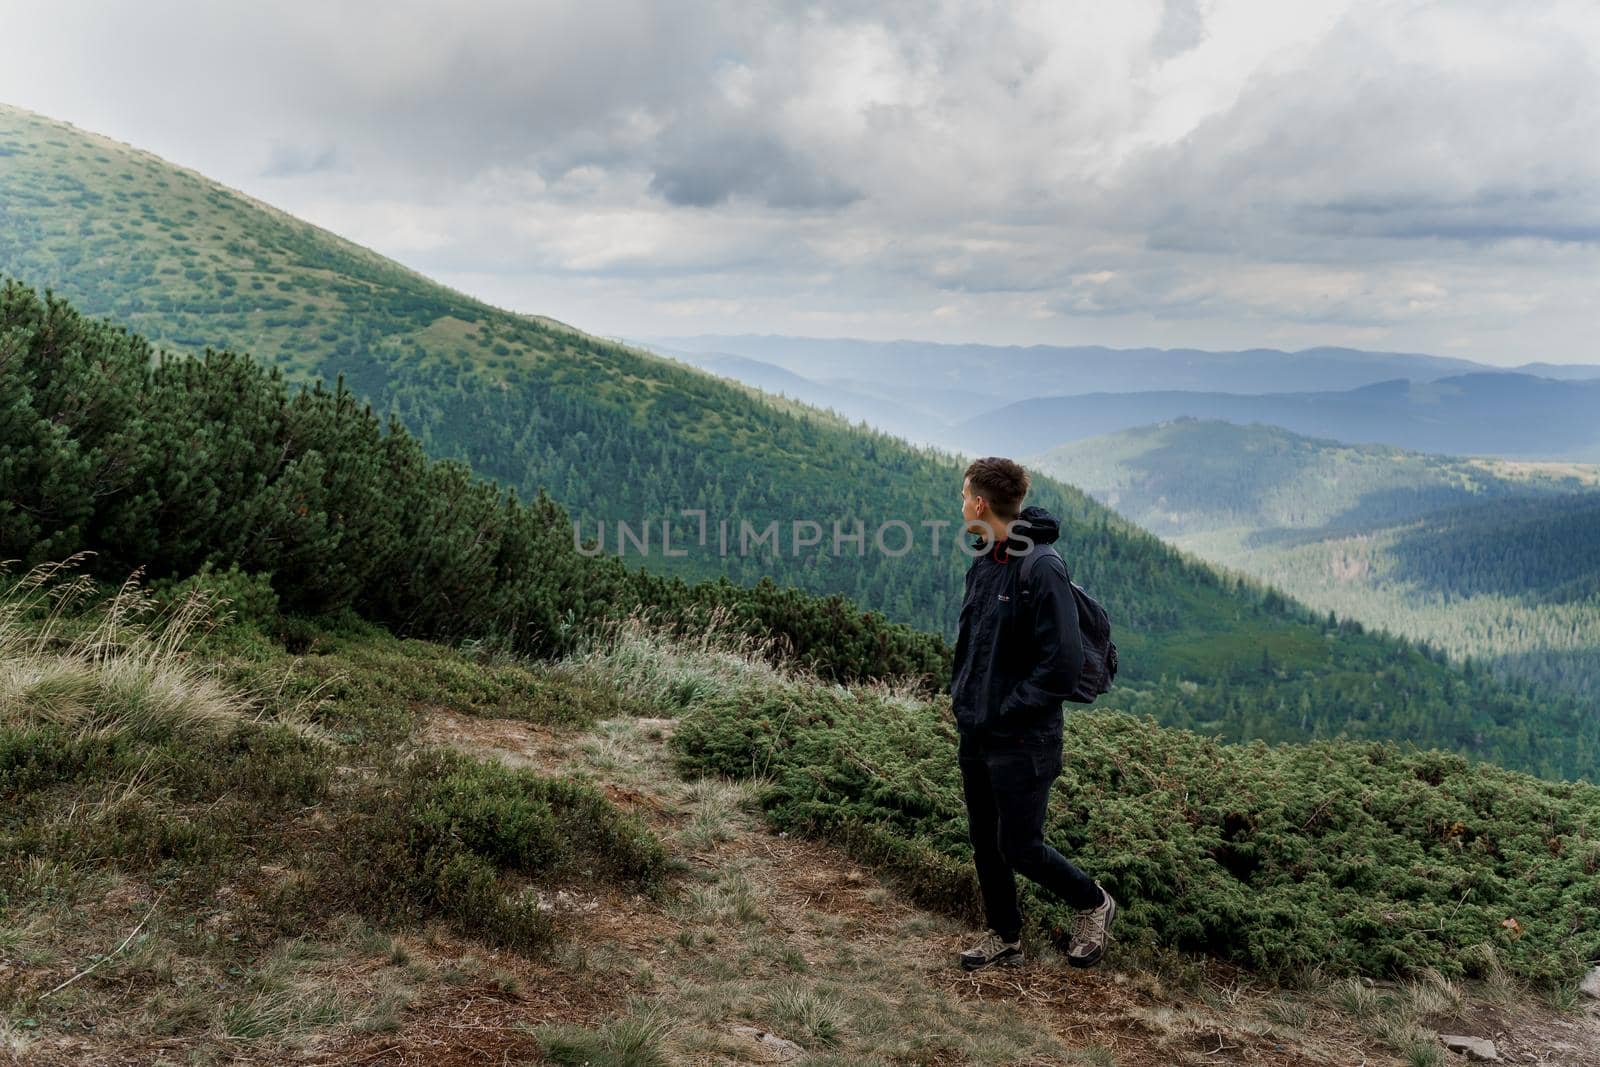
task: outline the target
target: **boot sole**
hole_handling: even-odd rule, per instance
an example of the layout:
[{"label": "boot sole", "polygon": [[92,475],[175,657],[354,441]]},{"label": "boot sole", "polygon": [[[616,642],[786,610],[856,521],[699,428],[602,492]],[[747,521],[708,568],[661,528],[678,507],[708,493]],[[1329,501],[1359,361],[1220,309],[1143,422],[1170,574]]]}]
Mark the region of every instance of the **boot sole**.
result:
[{"label": "boot sole", "polygon": [[1114,899],[1107,894],[1110,905],[1105,926],[1105,938],[1101,946],[1090,955],[1079,957],[1067,956],[1068,961],[1071,966],[1085,968],[1093,966],[1103,958],[1105,945],[1112,939],[1111,926],[1116,916],[1117,905]]},{"label": "boot sole", "polygon": [[1017,966],[1023,963],[1025,958],[1024,953],[1018,953],[992,960],[976,963],[971,963],[964,959],[960,960],[963,971],[971,972],[995,966]]}]

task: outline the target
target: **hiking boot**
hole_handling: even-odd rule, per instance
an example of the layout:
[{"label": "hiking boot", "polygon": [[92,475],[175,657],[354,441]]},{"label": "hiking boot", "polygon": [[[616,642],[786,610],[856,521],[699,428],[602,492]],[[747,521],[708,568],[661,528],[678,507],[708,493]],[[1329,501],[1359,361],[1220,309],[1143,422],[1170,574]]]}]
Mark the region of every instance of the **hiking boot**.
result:
[{"label": "hiking boot", "polygon": [[1097,963],[1103,955],[1106,943],[1109,939],[1109,929],[1117,908],[1116,902],[1097,880],[1096,885],[1102,892],[1103,902],[1097,907],[1076,912],[1068,947],[1067,958],[1069,964],[1078,967],[1089,967]]},{"label": "hiking boot", "polygon": [[1019,964],[1024,960],[1020,941],[1005,941],[992,930],[987,932],[982,940],[961,955],[961,964],[964,969],[970,971],[993,965],[1011,966]]}]

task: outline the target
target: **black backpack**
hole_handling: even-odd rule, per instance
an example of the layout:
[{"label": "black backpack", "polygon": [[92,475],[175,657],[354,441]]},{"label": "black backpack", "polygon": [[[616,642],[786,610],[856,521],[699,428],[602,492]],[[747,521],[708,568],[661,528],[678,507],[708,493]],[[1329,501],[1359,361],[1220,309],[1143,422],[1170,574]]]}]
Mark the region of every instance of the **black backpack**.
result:
[{"label": "black backpack", "polygon": [[[1077,683],[1067,699],[1078,704],[1092,704],[1097,697],[1110,689],[1118,670],[1118,656],[1116,647],[1110,636],[1110,619],[1103,606],[1072,580],[1068,569],[1068,581],[1076,604],[1084,654],[1084,662]],[[1047,553],[1060,558],[1059,552],[1052,545],[1038,545],[1023,558],[1019,577],[1024,587],[1030,588],[1029,579],[1035,561]]]}]

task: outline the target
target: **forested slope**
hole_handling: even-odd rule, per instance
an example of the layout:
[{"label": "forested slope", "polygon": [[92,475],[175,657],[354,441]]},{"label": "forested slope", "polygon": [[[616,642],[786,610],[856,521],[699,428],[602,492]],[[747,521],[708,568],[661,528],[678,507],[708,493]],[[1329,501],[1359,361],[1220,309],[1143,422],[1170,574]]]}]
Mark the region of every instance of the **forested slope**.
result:
[{"label": "forested slope", "polygon": [[1303,437],[1276,427],[1181,419],[1056,448],[1034,460],[1037,466],[1073,480],[1106,504],[1205,559],[1251,574],[1318,608],[1427,643],[1458,658],[1472,657],[1503,676],[1535,681],[1594,703],[1600,693],[1600,468],[1574,464],[1535,464],[1453,457]]},{"label": "forested slope", "polygon": [[[24,112],[0,110],[0,270],[13,270],[180,351],[225,344],[282,371],[286,382],[344,379],[356,394],[344,403],[355,419],[362,396],[373,400],[378,423],[395,414],[430,456],[466,459],[475,474],[521,490],[548,527],[577,515],[592,533],[598,520],[679,517],[674,544],[688,555],[667,558],[656,541],[649,565],[694,579],[723,573],[743,584],[773,578],[762,618],[780,620],[794,588],[843,594],[861,606],[948,637],[953,629],[965,560],[947,528],[938,554],[923,523],[956,520],[960,463],[792,405],[760,403],[745,389],[544,320],[489,308],[334,236],[154,157]],[[1032,499],[1064,516],[1062,546],[1076,577],[1103,599],[1115,618],[1125,663],[1119,705],[1231,737],[1396,736],[1458,749],[1548,774],[1587,774],[1596,766],[1593,717],[1545,694],[1484,687],[1420,650],[1369,635],[1185,557],[1072,489],[1042,478]],[[784,524],[779,549],[720,555],[715,536],[699,547],[679,508],[704,508],[712,523]],[[835,520],[848,529],[858,519],[868,529],[899,519],[919,535],[912,552],[897,556],[850,544],[836,556],[826,532]],[[230,374],[253,381],[234,359],[161,372],[205,393]],[[55,316],[14,295],[20,346],[51,345],[28,324]],[[462,612],[458,599],[432,607],[441,633],[466,634],[484,622]],[[809,519],[823,527],[822,543],[796,559],[789,524]],[[237,543],[217,543],[168,567],[236,559]],[[584,606],[550,601],[556,617],[542,632],[578,625]],[[28,399],[33,419],[61,420],[60,394]],[[194,407],[200,417],[250,413],[232,399]],[[262,404],[268,412],[302,403],[280,383]],[[135,560],[134,542],[115,531],[98,546]],[[502,561],[507,571],[540,563],[532,557]],[[828,644],[821,614],[804,624]],[[261,504],[280,522],[282,498]],[[863,656],[852,622],[844,640]],[[276,573],[279,565],[258,558],[256,569]]]},{"label": "forested slope", "polygon": [[[498,640],[519,651],[549,656],[622,614],[650,611],[678,629],[696,629],[721,612],[747,633],[777,638],[814,669],[839,680],[915,676],[933,690],[945,684],[950,650],[937,636],[894,624],[834,596],[824,600],[767,581],[751,589],[722,581],[695,586],[579,553],[570,542],[561,505],[543,495],[524,505],[450,461],[431,460],[397,421],[387,426],[342,387],[291,390],[276,372],[227,353],[152,362],[142,339],[11,283],[0,292],[0,484],[0,557],[37,562],[87,550],[108,579],[142,567],[149,578],[183,577],[211,566],[269,583],[291,611],[316,616],[352,610],[412,634]],[[1453,670],[1436,654],[1307,611],[1276,593],[1225,579],[1145,534],[1127,532],[1103,513],[1068,520],[1068,545],[1095,538],[1107,551],[1077,573],[1113,605],[1127,669],[1105,705],[1234,739],[1391,738],[1450,748],[1548,775],[1593,775],[1600,750],[1600,724],[1576,702]]]},{"label": "forested slope", "polygon": [[[468,298],[347,241],[146,153],[23,111],[0,107],[0,271],[71,298],[81,310],[126,324],[162,348],[199,354],[207,347],[247,352],[298,382],[339,376],[383,414],[396,413],[432,455],[462,459],[478,473],[533,496],[541,486],[570,507],[592,537],[599,519],[608,522],[606,551],[617,551],[616,522],[677,521],[673,549],[688,548],[685,557],[666,556],[657,526],[645,565],[695,578],[724,574],[746,583],[766,576],[815,591],[843,593],[928,629],[945,629],[954,622],[960,561],[925,549],[888,564],[877,553],[832,555],[830,538],[796,558],[787,524],[797,520],[844,524],[955,518],[954,461],[847,427],[823,413],[751,402],[748,391],[690,368],[581,333],[547,319],[507,313]],[[720,553],[716,541],[698,545],[698,522],[678,514],[685,507],[762,530],[774,519],[784,524],[783,552]]]}]

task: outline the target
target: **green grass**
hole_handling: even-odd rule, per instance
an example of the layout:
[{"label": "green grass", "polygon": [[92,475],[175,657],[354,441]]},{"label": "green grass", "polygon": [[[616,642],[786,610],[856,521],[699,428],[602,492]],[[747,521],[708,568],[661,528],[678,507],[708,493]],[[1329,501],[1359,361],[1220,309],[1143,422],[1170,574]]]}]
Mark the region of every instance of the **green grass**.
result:
[{"label": "green grass", "polygon": [[240,680],[271,692],[274,703],[285,710],[299,706],[308,720],[345,741],[369,736],[393,739],[409,735],[422,715],[435,708],[494,718],[572,727],[637,711],[611,692],[573,683],[558,669],[517,660],[504,655],[396,637],[382,628],[352,619],[337,628],[298,627],[314,635],[295,642],[297,654],[275,654],[261,660],[223,660],[224,669]]},{"label": "green grass", "polygon": [[672,1062],[663,1045],[674,1028],[673,1021],[656,1008],[639,1004],[632,1011],[594,1030],[571,1026],[545,1026],[534,1029],[534,1035],[549,1062],[570,1067],[668,1067]]},{"label": "green grass", "polygon": [[[249,628],[201,630],[213,607],[192,591],[164,602],[130,585],[102,603],[91,584],[38,570],[0,589],[0,952],[31,970],[0,988],[0,1018],[30,1019],[40,1035],[115,1016],[146,1038],[283,1050],[332,1033],[356,1034],[393,1028],[416,983],[402,975],[406,957],[373,928],[402,929],[441,920],[484,943],[535,954],[557,943],[562,930],[538,904],[539,888],[587,881],[654,895],[666,886],[667,853],[642,823],[613,806],[591,782],[519,770],[416,744],[408,698],[558,728],[584,719],[583,689],[546,672],[390,637],[361,626],[309,636],[308,650],[296,658]],[[331,987],[315,976],[376,954],[388,960],[365,978]]]},{"label": "green grass", "polygon": [[[1284,978],[1316,968],[1329,975],[1486,975],[1490,958],[1511,975],[1560,988],[1600,953],[1600,788],[1580,783],[1549,783],[1447,754],[1376,743],[1323,742],[1307,745],[1230,745],[1115,713],[1075,713],[1066,720],[1066,771],[1051,797],[1048,836],[1123,900],[1118,933],[1123,951],[1196,950]],[[947,701],[926,702],[886,688],[845,688],[778,671],[756,658],[707,670],[698,656],[638,633],[575,664],[591,680],[643,701],[660,701],[688,679],[702,681],[670,740],[685,774],[767,779],[759,800],[776,828],[826,835],[888,871],[919,901],[974,920],[979,916]],[[1071,924],[1061,905],[1035,895],[1031,903],[1035,938]],[[706,893],[706,906],[731,916],[735,888]]]}]

